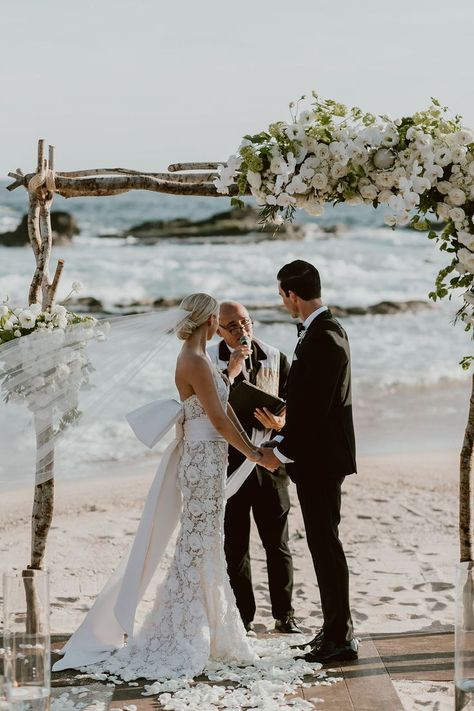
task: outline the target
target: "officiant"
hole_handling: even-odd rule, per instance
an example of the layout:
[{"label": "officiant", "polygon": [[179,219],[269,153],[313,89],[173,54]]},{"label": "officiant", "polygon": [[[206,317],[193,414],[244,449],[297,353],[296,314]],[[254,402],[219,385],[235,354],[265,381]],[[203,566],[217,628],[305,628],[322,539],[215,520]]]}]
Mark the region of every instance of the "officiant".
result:
[{"label": "officiant", "polygon": [[[270,599],[276,630],[285,633],[301,632],[296,624],[292,604],[293,572],[292,558],[288,545],[288,518],[290,503],[288,489],[289,479],[283,465],[272,474],[262,467],[256,466],[237,493],[227,501],[225,516],[225,553],[230,581],[243,622],[248,632],[252,632],[256,606],[252,583],[250,553],[250,529],[252,512],[266,556]],[[252,321],[246,308],[240,302],[221,302],[218,333],[222,340],[208,348],[209,355],[218,368],[228,377],[231,384],[230,401],[232,405],[232,393],[241,381],[245,380],[272,395],[284,398],[289,368],[287,357],[276,348],[254,337]],[[242,425],[249,436],[254,428],[278,432],[284,425],[284,413],[275,416],[268,408],[251,408],[248,412],[238,413]],[[240,466],[244,458],[236,449],[229,447],[228,477]]]}]

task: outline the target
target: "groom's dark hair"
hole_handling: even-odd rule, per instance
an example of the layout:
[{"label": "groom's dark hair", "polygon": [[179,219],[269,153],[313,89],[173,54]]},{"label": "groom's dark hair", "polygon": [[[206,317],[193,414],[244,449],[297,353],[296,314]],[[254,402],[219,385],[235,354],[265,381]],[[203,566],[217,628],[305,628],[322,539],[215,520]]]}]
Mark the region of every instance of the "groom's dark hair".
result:
[{"label": "groom's dark hair", "polygon": [[321,297],[321,284],[319,272],[313,265],[303,260],[296,260],[283,266],[278,272],[277,278],[284,293],[288,296],[290,291],[292,291],[305,301]]}]

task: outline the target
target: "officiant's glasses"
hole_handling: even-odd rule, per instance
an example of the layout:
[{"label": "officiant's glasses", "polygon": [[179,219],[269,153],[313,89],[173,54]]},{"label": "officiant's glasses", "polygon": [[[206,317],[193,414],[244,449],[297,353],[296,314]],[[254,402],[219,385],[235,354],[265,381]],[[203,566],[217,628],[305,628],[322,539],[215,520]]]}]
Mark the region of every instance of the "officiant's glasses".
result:
[{"label": "officiant's glasses", "polygon": [[219,323],[219,327],[227,331],[232,335],[238,335],[242,331],[249,330],[253,324],[252,319],[241,319],[238,323],[232,322],[226,325],[220,324]]}]

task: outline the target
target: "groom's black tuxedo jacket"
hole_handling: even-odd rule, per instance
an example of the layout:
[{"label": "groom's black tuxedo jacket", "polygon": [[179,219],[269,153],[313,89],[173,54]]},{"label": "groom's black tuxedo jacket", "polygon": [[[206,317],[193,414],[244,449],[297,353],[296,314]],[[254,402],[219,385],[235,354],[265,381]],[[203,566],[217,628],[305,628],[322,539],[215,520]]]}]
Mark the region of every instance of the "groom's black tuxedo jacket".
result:
[{"label": "groom's black tuxedo jacket", "polygon": [[331,476],[339,478],[356,472],[355,441],[352,412],[350,350],[347,336],[341,325],[328,310],[318,315],[310,324],[297,346],[288,378],[286,424],[281,433],[285,437],[277,448],[287,457],[294,460],[295,465],[287,465],[287,470],[291,478],[314,477],[316,483],[319,477]]}]

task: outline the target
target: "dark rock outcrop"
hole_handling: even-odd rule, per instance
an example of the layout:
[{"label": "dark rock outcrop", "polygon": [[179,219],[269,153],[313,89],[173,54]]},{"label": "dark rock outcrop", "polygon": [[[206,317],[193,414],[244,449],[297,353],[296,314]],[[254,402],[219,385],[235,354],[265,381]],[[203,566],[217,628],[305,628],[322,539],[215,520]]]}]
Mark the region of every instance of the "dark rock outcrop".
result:
[{"label": "dark rock outcrop", "polygon": [[[70,244],[74,235],[81,233],[76,220],[70,213],[63,211],[51,211],[51,224],[53,236],[53,244],[58,246]],[[0,246],[14,247],[23,246],[29,243],[27,220],[27,215],[24,215],[16,230],[0,234]]]},{"label": "dark rock outcrop", "polygon": [[157,220],[147,221],[132,227],[122,234],[123,238],[131,236],[146,244],[155,242],[162,239],[185,239],[194,243],[205,242],[223,242],[236,241],[241,242],[243,237],[250,236],[252,242],[266,239],[274,234],[276,239],[301,239],[305,236],[303,226],[291,224],[284,224],[279,227],[269,224],[264,226],[259,223],[259,210],[247,205],[243,209],[236,208],[213,215],[205,219],[196,221],[185,218],[179,218],[171,220]]}]

